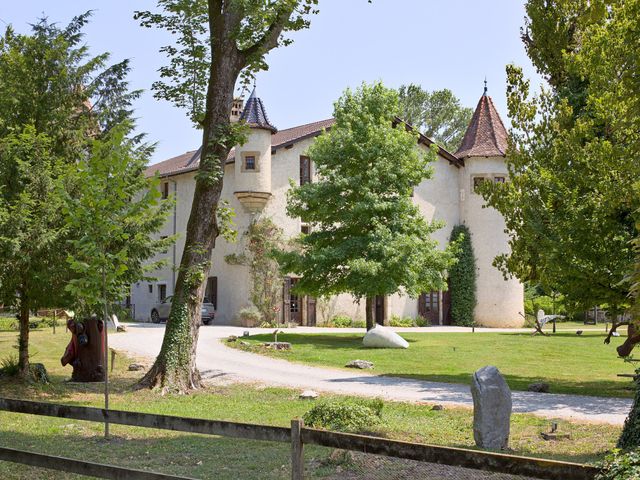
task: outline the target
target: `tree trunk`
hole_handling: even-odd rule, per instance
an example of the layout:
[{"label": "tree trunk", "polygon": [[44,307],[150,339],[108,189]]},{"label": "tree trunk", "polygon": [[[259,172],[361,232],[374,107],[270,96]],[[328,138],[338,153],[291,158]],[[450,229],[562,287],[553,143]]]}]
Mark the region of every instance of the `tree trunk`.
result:
[{"label": "tree trunk", "polygon": [[30,378],[29,351],[29,322],[30,318],[29,303],[25,293],[22,291],[20,300],[19,319],[18,360],[19,376],[24,379]]},{"label": "tree trunk", "polygon": [[210,30],[214,48],[209,78],[206,105],[206,113],[203,124],[203,137],[199,171],[196,177],[195,191],[186,233],[185,246],[175,287],[171,309],[161,350],[153,366],[139,383],[139,387],[160,388],[164,391],[175,391],[182,392],[201,387],[201,378],[196,366],[196,351],[201,319],[201,306],[212,253],[219,231],[216,214],[222,188],[225,164],[229,152],[234,145],[230,119],[235,83],[243,65],[231,33],[223,15],[210,13]]},{"label": "tree trunk", "polygon": [[367,331],[371,330],[374,326],[375,321],[374,319],[375,297],[367,297],[366,300],[366,317],[365,315],[366,321],[366,327]]},{"label": "tree trunk", "polygon": [[[635,448],[640,446],[640,377],[636,377],[634,380],[636,391],[632,408],[625,421],[623,429],[617,445],[618,448],[627,449]],[[639,319],[633,317],[629,322],[627,338],[624,343],[617,347],[617,351],[620,356],[629,356],[635,345],[640,342],[640,337],[636,326]],[[640,369],[636,369],[637,375]]]}]

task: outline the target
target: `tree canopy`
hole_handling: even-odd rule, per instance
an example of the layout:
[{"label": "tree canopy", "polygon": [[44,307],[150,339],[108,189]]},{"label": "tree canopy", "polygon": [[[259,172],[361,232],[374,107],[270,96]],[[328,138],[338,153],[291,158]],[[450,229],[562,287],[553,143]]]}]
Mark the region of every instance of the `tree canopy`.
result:
[{"label": "tree canopy", "polygon": [[415,84],[403,85],[399,88],[400,118],[421,131],[425,135],[449,151],[455,152],[461,144],[462,139],[471,119],[473,112],[471,108],[464,107],[450,89],[437,90],[430,92]]},{"label": "tree canopy", "polygon": [[[633,258],[631,242],[638,234],[634,220],[639,201],[634,184],[640,176],[640,114],[638,72],[638,53],[634,46],[640,37],[634,17],[639,5],[637,0],[626,2],[554,2],[531,0],[526,5],[530,15],[526,32],[529,53],[541,72],[548,73],[552,87],[532,97],[529,91],[529,83],[516,66],[508,66],[508,104],[513,126],[510,152],[506,159],[511,182],[483,186],[488,203],[503,214],[510,237],[511,254],[497,258],[497,265],[524,280],[531,280],[563,295],[566,306],[574,312],[597,305],[606,305],[615,313],[627,307],[629,287],[623,280],[631,269]],[[567,23],[572,27],[561,35],[556,32],[558,28],[564,31]],[[563,41],[557,44],[549,40],[557,35]],[[565,43],[573,47],[559,51]]]},{"label": "tree canopy", "polygon": [[225,163],[232,146],[246,142],[246,127],[242,124],[229,121],[237,83],[248,80],[258,71],[267,69],[266,54],[278,46],[292,43],[285,34],[308,27],[310,14],[315,13],[316,0],[283,0],[266,2],[261,0],[158,0],[158,12],[143,11],[135,13],[142,26],[162,28],[175,35],[176,44],[160,48],[170,61],[160,72],[161,78],[154,86],[156,96],[187,110],[191,120],[203,130],[202,144],[193,200],[186,233],[185,246],[176,282],[171,309],[160,353],[152,367],[142,380],[140,385],[182,391],[200,387],[200,379],[195,360],[205,279],[210,268],[212,252],[218,235],[224,232],[224,217],[228,217],[228,210],[218,208],[223,185]]},{"label": "tree canopy", "polygon": [[29,311],[45,306],[67,305],[69,300],[64,287],[71,276],[65,261],[68,237],[72,234],[64,222],[60,192],[68,187],[64,175],[66,168],[85,156],[88,139],[108,133],[113,126],[129,116],[131,103],[139,93],[129,91],[125,79],[129,67],[126,61],[107,67],[108,54],[89,57],[87,46],[83,42],[82,30],[90,18],[90,12],[73,18],[69,25],[62,27],[42,19],[32,25],[31,34],[18,34],[9,25],[0,39],[0,258],[0,302],[20,310],[19,364],[21,375],[28,375],[28,355]]},{"label": "tree canopy", "polygon": [[[350,293],[358,299],[366,298],[368,303],[376,295],[388,295],[400,292],[416,297],[422,292],[446,288],[445,273],[452,260],[451,252],[439,250],[430,235],[442,225],[438,222],[427,222],[411,199],[413,188],[433,173],[429,165],[436,157],[435,151],[423,152],[417,145],[418,133],[393,125],[399,109],[397,92],[377,83],[371,85],[364,84],[355,91],[348,89],[334,106],[335,126],[315,140],[308,153],[315,166],[318,180],[301,186],[293,186],[289,193],[287,212],[290,217],[299,217],[311,226],[311,233],[300,238],[299,249],[279,254],[282,271],[302,276],[295,286],[297,291],[316,296]],[[371,309],[367,308],[368,328],[372,326]]]}]

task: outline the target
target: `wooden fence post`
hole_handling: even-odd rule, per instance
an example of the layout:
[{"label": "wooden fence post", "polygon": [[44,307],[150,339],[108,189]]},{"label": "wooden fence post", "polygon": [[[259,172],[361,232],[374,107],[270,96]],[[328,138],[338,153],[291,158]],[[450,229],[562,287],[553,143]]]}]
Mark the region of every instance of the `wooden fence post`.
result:
[{"label": "wooden fence post", "polygon": [[292,462],[291,466],[292,480],[303,480],[304,476],[304,448],[301,436],[301,431],[304,424],[303,420],[299,419],[293,419],[291,422],[291,448]]}]

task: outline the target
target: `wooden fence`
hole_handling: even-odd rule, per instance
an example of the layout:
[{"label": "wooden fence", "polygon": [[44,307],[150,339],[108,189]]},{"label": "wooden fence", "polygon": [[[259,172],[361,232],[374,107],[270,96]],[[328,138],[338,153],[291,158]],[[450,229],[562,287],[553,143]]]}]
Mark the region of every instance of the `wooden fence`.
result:
[{"label": "wooden fence", "polygon": [[[326,431],[305,427],[301,419],[292,419],[290,428],[201,419],[84,407],[0,398],[0,411],[39,415],[96,422],[125,425],[255,440],[290,443],[292,463],[292,480],[302,480],[304,476],[304,445],[316,445],[366,453],[515,475],[519,475],[551,480],[581,480],[594,479],[598,469],[587,465],[458,448],[404,442],[375,437]],[[0,460],[30,465],[102,478],[143,480],[182,479],[187,478],[100,464],[0,447]]]}]

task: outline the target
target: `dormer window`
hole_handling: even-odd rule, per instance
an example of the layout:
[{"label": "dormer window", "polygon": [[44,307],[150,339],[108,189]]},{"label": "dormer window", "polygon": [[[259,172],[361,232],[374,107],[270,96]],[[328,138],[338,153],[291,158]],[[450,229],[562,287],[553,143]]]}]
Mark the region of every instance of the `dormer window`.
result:
[{"label": "dormer window", "polygon": [[259,172],[259,152],[242,152],[242,172]]}]

